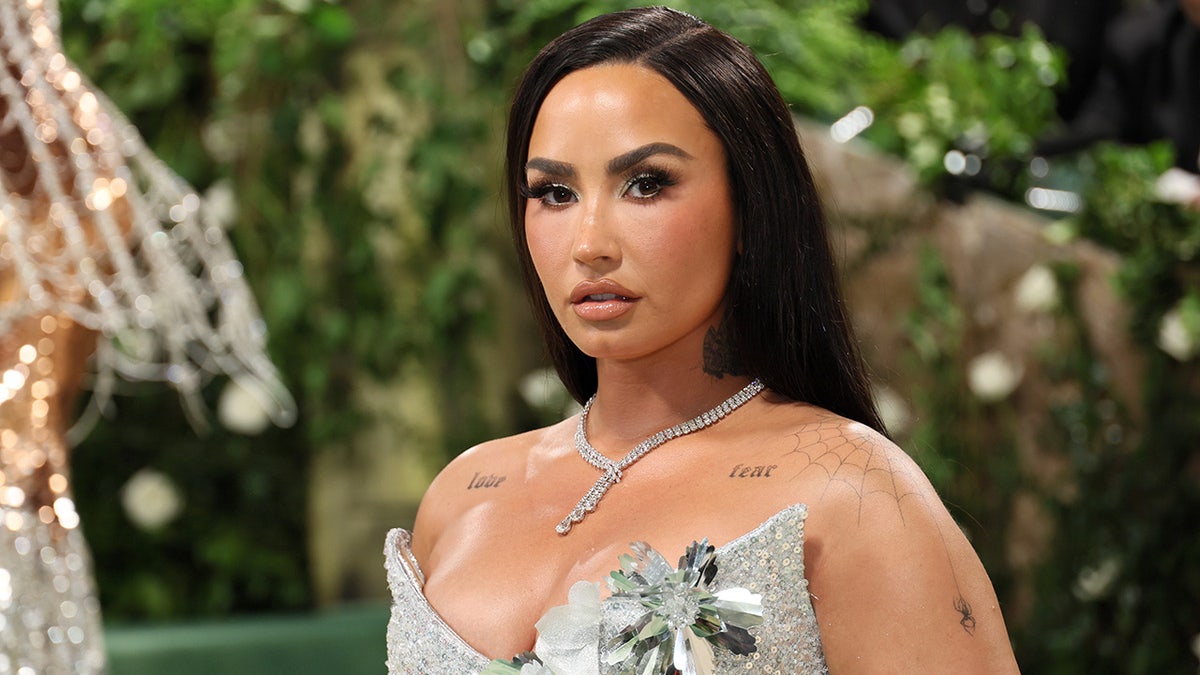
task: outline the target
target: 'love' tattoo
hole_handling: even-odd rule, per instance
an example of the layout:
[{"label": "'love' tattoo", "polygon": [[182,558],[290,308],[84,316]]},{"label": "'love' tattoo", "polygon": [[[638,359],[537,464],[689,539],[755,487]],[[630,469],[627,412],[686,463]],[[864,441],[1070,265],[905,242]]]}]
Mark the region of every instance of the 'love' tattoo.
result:
[{"label": "'love' tattoo", "polygon": [[498,487],[506,478],[506,476],[499,476],[492,474],[482,475],[477,471],[473,478],[469,481],[468,490],[473,489],[477,489]]}]

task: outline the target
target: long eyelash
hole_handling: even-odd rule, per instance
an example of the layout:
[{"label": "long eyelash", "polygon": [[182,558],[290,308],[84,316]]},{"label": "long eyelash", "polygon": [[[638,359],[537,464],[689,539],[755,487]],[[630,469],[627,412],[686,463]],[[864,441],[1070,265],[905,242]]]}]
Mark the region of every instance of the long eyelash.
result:
[{"label": "long eyelash", "polygon": [[543,181],[536,183],[532,186],[523,181],[518,188],[518,193],[522,198],[531,199],[539,199],[545,196],[553,186],[552,183]]},{"label": "long eyelash", "polygon": [[536,182],[532,185],[522,184],[518,189],[519,194],[526,199],[542,199],[552,191],[557,188],[561,187],[565,188],[564,184],[551,180],[542,180]]},{"label": "long eyelash", "polygon": [[638,181],[644,179],[653,179],[659,184],[660,188],[666,188],[675,185],[678,181],[677,173],[665,167],[655,166],[643,166],[634,169],[627,176],[625,182],[626,189]]}]

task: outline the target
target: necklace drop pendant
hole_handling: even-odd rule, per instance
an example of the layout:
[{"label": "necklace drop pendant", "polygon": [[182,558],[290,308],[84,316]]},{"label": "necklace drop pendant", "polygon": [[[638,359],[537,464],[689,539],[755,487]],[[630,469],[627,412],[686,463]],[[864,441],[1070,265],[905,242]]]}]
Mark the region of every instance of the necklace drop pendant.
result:
[{"label": "necklace drop pendant", "polygon": [[592,447],[587,438],[586,429],[586,420],[595,396],[588,400],[580,415],[574,439],[577,451],[584,460],[603,473],[572,510],[555,528],[557,533],[564,536],[589,513],[595,511],[606,492],[623,478],[623,471],[647,454],[669,440],[701,430],[716,423],[750,400],[764,389],[764,385],[756,379],[715,407],[692,419],[656,433],[640,443],[619,461],[613,461]]}]

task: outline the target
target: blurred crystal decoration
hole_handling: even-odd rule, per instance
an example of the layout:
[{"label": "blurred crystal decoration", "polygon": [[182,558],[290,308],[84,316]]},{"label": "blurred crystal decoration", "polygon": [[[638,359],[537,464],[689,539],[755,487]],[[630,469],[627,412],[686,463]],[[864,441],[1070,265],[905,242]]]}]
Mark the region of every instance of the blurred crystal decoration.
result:
[{"label": "blurred crystal decoration", "polygon": [[[288,425],[295,419],[295,406],[265,351],[266,329],[221,225],[229,205],[214,210],[146,148],[137,131],[65,57],[59,38],[59,15],[56,0],[15,0],[0,3],[0,119],[0,630],[0,673],[101,673],[106,669],[99,608],[70,482],[68,427],[75,421],[72,401],[92,357],[95,373],[89,416],[109,404],[117,379],[163,381],[179,392],[188,415],[200,425],[206,417],[199,388],[213,376],[228,376],[253,395],[275,424]],[[164,524],[173,509],[167,497],[148,520]]]},{"label": "blurred crystal decoration", "polygon": [[1048,211],[1071,213],[1079,212],[1082,208],[1082,200],[1076,192],[1038,187],[1028,189],[1025,196],[1026,203],[1036,209]]},{"label": "blurred crystal decoration", "polygon": [[947,172],[953,175],[964,175],[973,176],[978,174],[982,169],[982,160],[978,155],[971,153],[964,153],[960,150],[954,149],[947,152],[943,158],[943,165]]},{"label": "blurred crystal decoration", "polygon": [[111,391],[117,374],[134,380],[164,380],[182,393],[193,419],[204,419],[197,393],[199,386],[216,374],[238,374],[264,403],[275,424],[290,424],[295,406],[264,351],[266,330],[220,222],[231,208],[220,200],[214,210],[145,146],[134,127],[64,57],[57,37],[58,17],[54,1],[30,0],[5,4],[0,12],[6,68],[0,75],[4,190],[0,194],[0,277],[16,282],[12,298],[0,305],[0,333],[8,333],[22,317],[59,313],[108,339],[139,328],[154,338],[154,347],[133,355],[102,339],[99,344],[96,392],[102,405]]},{"label": "blurred crystal decoration", "polygon": [[831,125],[830,134],[833,140],[839,143],[845,143],[862,133],[874,123],[874,113],[870,108],[863,106],[858,106]]}]

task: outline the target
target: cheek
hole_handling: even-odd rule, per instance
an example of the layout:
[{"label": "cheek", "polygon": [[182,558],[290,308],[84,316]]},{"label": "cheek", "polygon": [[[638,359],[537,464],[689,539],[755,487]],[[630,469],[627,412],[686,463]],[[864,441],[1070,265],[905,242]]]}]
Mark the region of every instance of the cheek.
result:
[{"label": "cheek", "polygon": [[688,266],[693,274],[717,275],[726,273],[734,255],[735,247],[732,220],[718,199],[717,203],[696,203],[675,211],[658,222],[658,234],[653,244],[660,259]]},{"label": "cheek", "polygon": [[552,282],[562,276],[557,269],[566,254],[564,247],[568,245],[561,236],[556,236],[556,228],[549,227],[546,223],[541,223],[537,218],[527,217],[525,223],[525,240],[531,259],[544,288],[548,281]]}]

